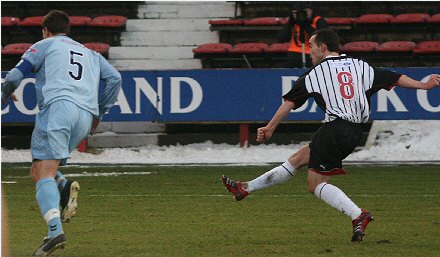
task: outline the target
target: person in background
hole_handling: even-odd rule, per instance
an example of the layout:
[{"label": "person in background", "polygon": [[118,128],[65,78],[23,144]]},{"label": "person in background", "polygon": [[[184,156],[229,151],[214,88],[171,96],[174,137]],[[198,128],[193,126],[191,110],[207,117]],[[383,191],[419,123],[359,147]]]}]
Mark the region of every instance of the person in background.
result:
[{"label": "person in background", "polygon": [[[31,144],[32,160],[31,175],[36,185],[36,196],[39,207],[48,227],[48,235],[44,239],[42,245],[34,252],[33,256],[46,256],[59,248],[63,248],[66,243],[66,239],[61,222],[70,220],[76,213],[78,192],[80,188],[78,181],[69,181],[58,170],[59,166],[64,165],[72,152],[82,140],[86,138],[89,133],[93,133],[106,112],[114,105],[122,83],[121,76],[117,70],[109,64],[107,60],[98,53],[87,48],[67,36],[70,31],[70,22],[69,17],[64,11],[52,10],[44,17],[42,25],[43,40],[32,45],[22,57],[19,63],[7,74],[2,90],[2,103],[6,104],[10,99],[17,100],[13,93],[25,76],[31,73],[36,73],[36,79],[35,83],[37,100],[40,111],[36,116],[34,130],[32,134]],[[102,93],[98,95],[100,79],[105,82],[105,88]]]},{"label": "person in background", "polygon": [[303,49],[302,45],[304,42],[305,48],[305,62],[306,67],[311,67],[312,65],[310,57],[310,48],[308,42],[314,31],[320,29],[328,28],[328,25],[323,17],[315,15],[313,9],[309,8],[305,8],[304,10],[293,10],[286,24],[283,28],[277,35],[278,41],[282,43],[286,42],[290,42],[290,46],[288,50],[287,59],[288,57],[287,63],[288,67],[295,68],[303,68],[303,60],[302,53]]}]

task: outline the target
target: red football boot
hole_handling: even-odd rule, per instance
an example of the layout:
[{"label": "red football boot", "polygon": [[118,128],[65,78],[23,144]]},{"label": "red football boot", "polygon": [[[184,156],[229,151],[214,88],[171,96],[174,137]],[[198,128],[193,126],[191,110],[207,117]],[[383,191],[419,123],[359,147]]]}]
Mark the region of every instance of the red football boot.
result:
[{"label": "red football boot", "polygon": [[227,190],[233,194],[233,198],[238,201],[239,201],[245,198],[245,197],[250,194],[244,189],[242,185],[242,181],[235,181],[224,175],[223,175],[221,179],[223,183]]},{"label": "red football boot", "polygon": [[365,230],[369,223],[369,222],[374,220],[374,218],[372,214],[366,210],[362,208],[362,212],[360,216],[356,219],[352,221],[354,234],[351,240],[352,242],[363,241],[363,238],[366,234]]}]

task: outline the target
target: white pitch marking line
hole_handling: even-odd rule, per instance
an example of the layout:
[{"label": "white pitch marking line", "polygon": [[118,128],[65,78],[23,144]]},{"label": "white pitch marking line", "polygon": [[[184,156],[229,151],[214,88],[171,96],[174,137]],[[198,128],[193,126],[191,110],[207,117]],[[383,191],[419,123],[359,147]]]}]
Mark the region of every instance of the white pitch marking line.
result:
[{"label": "white pitch marking line", "polygon": [[[157,174],[157,172],[116,172],[98,173],[94,173],[82,172],[84,173],[79,173],[63,174],[66,178],[73,177],[104,177],[115,176],[134,175],[146,175]],[[30,178],[30,174],[26,176],[8,176],[5,178],[11,179],[15,179]]]}]

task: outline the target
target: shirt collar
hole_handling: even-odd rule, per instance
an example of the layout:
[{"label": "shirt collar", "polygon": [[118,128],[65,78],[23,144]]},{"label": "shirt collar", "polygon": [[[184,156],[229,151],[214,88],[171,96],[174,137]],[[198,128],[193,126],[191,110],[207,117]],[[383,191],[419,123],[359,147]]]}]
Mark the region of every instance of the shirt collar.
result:
[{"label": "shirt collar", "polygon": [[338,55],[329,55],[324,58],[325,59],[337,57],[339,57],[343,55],[336,56]]}]

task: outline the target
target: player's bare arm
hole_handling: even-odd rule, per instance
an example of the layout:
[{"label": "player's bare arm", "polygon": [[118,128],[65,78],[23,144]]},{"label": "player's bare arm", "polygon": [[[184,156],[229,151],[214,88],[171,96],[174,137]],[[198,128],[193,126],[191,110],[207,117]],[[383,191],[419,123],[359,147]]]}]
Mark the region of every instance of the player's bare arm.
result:
[{"label": "player's bare arm", "polygon": [[428,81],[426,83],[424,82],[418,81],[411,78],[405,75],[402,75],[397,82],[397,85],[403,87],[407,88],[420,89],[429,90],[440,85],[440,75],[438,74],[432,74]]},{"label": "player's bare arm", "polygon": [[279,123],[285,119],[289,113],[295,106],[294,102],[286,100],[283,104],[282,104],[274,115],[270,122],[264,127],[262,127],[257,129],[257,137],[256,141],[261,143],[262,142],[266,140],[270,139]]}]

